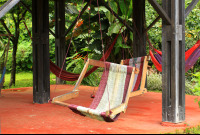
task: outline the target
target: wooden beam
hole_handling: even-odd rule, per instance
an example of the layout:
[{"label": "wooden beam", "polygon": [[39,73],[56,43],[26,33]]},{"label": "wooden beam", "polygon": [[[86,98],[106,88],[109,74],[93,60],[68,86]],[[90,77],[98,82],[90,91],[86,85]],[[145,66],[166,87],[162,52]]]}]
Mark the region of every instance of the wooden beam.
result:
[{"label": "wooden beam", "polygon": [[144,89],[145,87],[146,80],[147,74],[147,64],[148,66],[147,56],[144,57],[144,62],[143,67],[142,76],[141,80],[140,89]]},{"label": "wooden beam", "polygon": [[33,17],[32,20],[33,28],[32,26],[33,44],[33,102],[41,104],[46,103],[50,100],[50,76],[49,47],[49,1],[47,0],[32,0]]},{"label": "wooden beam", "polygon": [[13,36],[15,35],[9,34],[0,34],[0,36]]},{"label": "wooden beam", "polygon": [[160,19],[162,17],[158,16],[146,29],[145,32],[146,32],[152,28]]},{"label": "wooden beam", "polygon": [[32,15],[32,11],[30,9],[24,2],[20,1],[20,3],[23,7],[27,9],[27,11],[29,11]]},{"label": "wooden beam", "polygon": [[164,10],[163,9],[156,0],[149,0],[149,2],[157,12],[159,15],[163,20],[166,24],[171,24],[171,20]]},{"label": "wooden beam", "polygon": [[[55,39],[55,62],[57,66],[61,68],[66,69],[66,61],[63,66],[63,60],[65,59],[66,51],[66,45],[65,41],[66,43],[65,37],[62,37],[65,32],[65,0],[54,0],[54,7],[55,11],[54,9],[55,15],[55,33],[57,37]],[[56,78],[56,82],[59,84],[64,84],[65,82],[66,81],[61,79],[57,77]]]},{"label": "wooden beam", "polygon": [[[21,1],[20,2],[20,3],[23,7],[27,9],[27,11],[29,11],[32,15],[32,12],[28,6],[24,3]],[[50,29],[49,28],[49,32],[55,37],[56,37],[55,33]]]},{"label": "wooden beam", "polygon": [[147,93],[147,89],[145,88],[143,89],[131,92],[130,97],[132,97],[142,95],[146,93]]},{"label": "wooden beam", "polygon": [[100,0],[101,4],[102,4],[112,13],[113,13],[116,18],[130,30],[132,33],[133,31],[134,30],[130,27],[132,26],[130,26],[126,23],[124,24],[124,20],[119,17],[118,14],[115,13],[104,1],[105,0]]},{"label": "wooden beam", "polygon": [[87,71],[89,64],[90,60],[89,58],[85,65],[79,77],[73,90],[74,91],[78,90],[79,87]]},{"label": "wooden beam", "polygon": [[[79,20],[77,19],[81,19],[80,18],[90,4],[90,2],[88,2],[84,7],[78,16],[77,18],[76,16],[76,18],[72,23],[64,34],[63,37],[65,37],[67,35],[77,22]],[[91,0],[91,1],[92,1],[93,0]]]},{"label": "wooden beam", "polygon": [[185,14],[185,19],[189,14],[199,1],[200,0],[193,0],[187,8],[186,7]]},{"label": "wooden beam", "polygon": [[60,102],[70,99],[74,98],[79,96],[79,91],[74,91],[67,93],[60,96],[58,96],[54,98],[53,97],[52,103],[54,103],[58,101]]}]

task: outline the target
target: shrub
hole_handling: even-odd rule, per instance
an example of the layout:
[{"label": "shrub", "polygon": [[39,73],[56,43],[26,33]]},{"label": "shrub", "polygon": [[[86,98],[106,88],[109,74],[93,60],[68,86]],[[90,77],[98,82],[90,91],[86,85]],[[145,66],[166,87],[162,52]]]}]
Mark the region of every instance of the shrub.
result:
[{"label": "shrub", "polygon": [[[148,76],[147,77],[147,89],[150,90],[157,90],[162,91],[162,74],[152,74]],[[194,93],[192,90],[194,87],[190,81],[186,79],[185,82],[185,93],[191,95],[195,94]]]}]

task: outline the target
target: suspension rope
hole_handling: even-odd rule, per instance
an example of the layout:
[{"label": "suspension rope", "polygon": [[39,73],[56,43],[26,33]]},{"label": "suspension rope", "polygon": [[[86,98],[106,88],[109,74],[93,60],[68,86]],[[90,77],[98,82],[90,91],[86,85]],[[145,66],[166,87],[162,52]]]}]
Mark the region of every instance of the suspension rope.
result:
[{"label": "suspension rope", "polygon": [[[65,62],[69,49],[72,41],[72,39],[74,35],[75,29],[72,33],[72,34],[68,48],[63,62],[61,70],[59,74],[59,76],[56,82],[56,87],[55,85],[54,93],[52,94],[54,94],[58,84],[58,80],[60,79],[61,73],[62,73]],[[77,23],[78,22],[80,15],[81,12],[80,11],[77,19]],[[83,9],[84,0],[83,1],[81,9]],[[52,101],[51,99],[50,102]]]}]

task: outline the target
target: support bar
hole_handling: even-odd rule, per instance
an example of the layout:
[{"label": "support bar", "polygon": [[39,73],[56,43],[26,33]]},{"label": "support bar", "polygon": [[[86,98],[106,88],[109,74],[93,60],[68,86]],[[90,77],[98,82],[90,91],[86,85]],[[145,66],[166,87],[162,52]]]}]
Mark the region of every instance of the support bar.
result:
[{"label": "support bar", "polygon": [[[113,11],[114,16],[123,24],[124,24],[124,20],[119,17],[108,5],[103,1],[105,0],[100,0],[103,5],[112,13]],[[126,22],[125,26],[132,32],[133,32],[133,30]]]},{"label": "support bar", "polygon": [[[32,15],[32,12],[26,4],[21,1],[20,2],[20,3],[23,7],[27,9],[27,11],[29,11]],[[56,36],[54,32],[53,34],[53,32],[50,28],[49,31],[55,38]]]},{"label": "support bar", "polygon": [[187,8],[186,7],[185,14],[185,19],[189,14],[199,1],[200,0],[193,0]]},{"label": "support bar", "polygon": [[163,9],[156,0],[149,0],[149,2],[157,12],[159,15],[163,20],[166,24],[171,24],[171,20],[164,10]]},{"label": "support bar", "polygon": [[158,22],[161,17],[159,16],[146,28],[145,32],[146,32],[152,28],[156,23],[157,22]]},{"label": "support bar", "polygon": [[[63,37],[65,37],[67,35],[77,22],[78,20],[78,18],[80,18],[87,8],[89,6],[90,2],[88,2],[85,6],[80,13],[78,17],[76,17],[76,18],[72,23],[65,33],[64,33]],[[92,3],[92,0],[91,1]]]}]

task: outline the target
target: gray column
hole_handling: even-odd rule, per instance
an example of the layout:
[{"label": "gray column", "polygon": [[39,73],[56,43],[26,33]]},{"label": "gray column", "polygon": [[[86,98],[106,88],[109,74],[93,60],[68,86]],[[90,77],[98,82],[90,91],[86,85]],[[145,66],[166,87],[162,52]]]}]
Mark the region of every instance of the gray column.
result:
[{"label": "gray column", "polygon": [[171,19],[171,25],[167,25],[167,22],[163,21],[162,25],[163,29],[162,36],[162,53],[163,51],[162,60],[162,80],[163,84],[162,86],[163,90],[162,95],[162,121],[165,122],[179,123],[185,120],[185,65],[185,38],[183,32],[184,34],[185,28],[184,17],[185,7],[184,2],[185,4],[185,0],[163,0],[162,4],[163,8],[167,14]]}]

